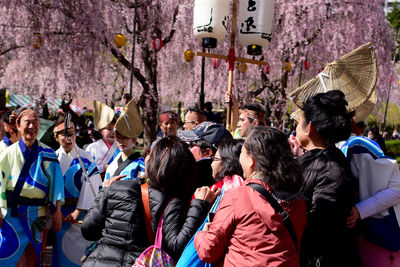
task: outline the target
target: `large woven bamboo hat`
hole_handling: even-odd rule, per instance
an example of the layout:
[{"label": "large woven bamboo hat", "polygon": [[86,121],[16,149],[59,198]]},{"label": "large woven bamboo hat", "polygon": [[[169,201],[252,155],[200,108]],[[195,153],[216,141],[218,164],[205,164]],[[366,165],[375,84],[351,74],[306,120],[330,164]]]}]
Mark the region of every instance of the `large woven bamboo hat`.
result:
[{"label": "large woven bamboo hat", "polygon": [[117,131],[124,136],[131,138],[137,137],[142,132],[144,127],[136,104],[134,100],[135,99],[131,99],[126,105],[123,109],[115,125],[115,130]]},{"label": "large woven bamboo hat", "polygon": [[372,110],[375,107],[377,99],[375,90],[377,78],[377,69],[375,52],[370,42],[345,55],[341,58],[328,64],[323,71],[312,79],[295,90],[289,95],[297,106],[301,108],[305,100],[314,95],[332,90],[342,90],[348,103],[347,111],[355,111],[355,121],[363,120]]}]

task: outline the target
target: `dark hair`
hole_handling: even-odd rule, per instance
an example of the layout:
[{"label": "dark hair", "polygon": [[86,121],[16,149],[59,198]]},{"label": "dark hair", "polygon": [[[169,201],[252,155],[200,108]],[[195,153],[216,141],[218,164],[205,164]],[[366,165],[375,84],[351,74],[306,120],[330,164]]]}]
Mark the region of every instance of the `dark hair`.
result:
[{"label": "dark hair", "polygon": [[208,148],[212,150],[214,156],[221,143],[233,140],[233,138],[232,136],[228,131],[227,134],[224,134],[217,143],[218,144],[214,145],[202,139],[195,141],[191,141],[189,144],[190,147],[195,146],[199,146],[200,150],[203,152]]},{"label": "dark hair", "polygon": [[191,141],[189,144],[190,147],[197,146],[199,147],[202,152],[203,152],[207,149],[211,149],[213,152],[213,154],[215,154],[217,150],[217,147],[212,145],[212,144],[202,139],[194,141]]},{"label": "dark hair", "polygon": [[212,102],[207,102],[204,104],[204,108],[209,112],[213,111],[212,110]]},{"label": "dark hair", "polygon": [[125,93],[122,98],[127,100],[128,103],[132,98],[131,94],[127,93]]},{"label": "dark hair", "polygon": [[[59,113],[55,121],[55,123],[53,129],[60,125],[65,123],[66,116],[67,115],[63,113]],[[56,132],[58,133],[54,133],[57,135],[61,132]],[[71,119],[71,123],[75,123],[72,121]],[[64,131],[63,129],[62,131]]]},{"label": "dark hair", "polygon": [[7,113],[6,111],[2,117],[3,121],[7,123],[8,124],[10,124],[10,120],[9,118],[12,113],[12,111],[7,111]]},{"label": "dark hair", "polygon": [[263,174],[264,180],[280,198],[279,194],[287,195],[287,193],[292,194],[298,193],[303,183],[302,169],[298,161],[294,157],[286,136],[282,131],[270,126],[256,126],[251,129],[249,134],[244,143],[244,146],[248,152],[255,160],[255,171],[259,171]]},{"label": "dark hair", "polygon": [[249,110],[254,111],[258,114],[259,113],[265,113],[265,110],[260,104],[256,103],[248,103],[243,105],[239,108],[241,109],[245,109]]},{"label": "dark hair", "polygon": [[239,160],[242,146],[244,142],[243,140],[227,139],[219,144],[218,149],[221,159],[222,168],[214,177],[217,182],[222,180],[226,176],[231,176],[235,174],[243,177],[243,171]]},{"label": "dark hair", "polygon": [[149,184],[150,186],[163,192],[169,196],[167,197],[179,197],[183,199],[190,199],[193,194],[195,189],[194,187],[197,178],[194,174],[196,173],[195,168],[195,160],[186,143],[182,141],[176,136],[167,136],[167,137],[160,139],[151,151],[148,166]]},{"label": "dark hair", "polygon": [[54,126],[54,128],[60,125],[61,124],[65,123],[65,115],[62,113],[61,113],[57,116]]},{"label": "dark hair", "polygon": [[204,116],[206,116],[205,113],[196,107],[189,107],[187,111],[188,112],[194,112],[200,114]]},{"label": "dark hair", "polygon": [[[2,117],[4,122],[8,124],[9,124],[12,129],[12,130],[16,135],[18,132],[18,130],[16,126],[16,118],[14,117],[15,118],[11,121],[10,122],[10,117],[12,113],[12,111],[7,111]],[[8,131],[4,134],[9,138],[11,138],[11,135]]]},{"label": "dark hair", "polygon": [[348,113],[346,109],[348,102],[346,101],[344,93],[338,90],[333,90],[325,93],[320,93],[313,96],[306,100],[303,106],[304,117],[307,124],[311,122],[322,139],[325,145],[329,146],[343,140],[347,140],[351,133],[351,119],[354,112]]},{"label": "dark hair", "polygon": [[251,123],[254,119],[258,119],[260,125],[265,125],[265,116],[266,112],[262,105],[261,105],[257,103],[247,103],[249,104],[245,104],[240,107],[241,110],[245,110],[254,111],[256,114],[257,118],[253,118],[249,117],[249,119]]}]

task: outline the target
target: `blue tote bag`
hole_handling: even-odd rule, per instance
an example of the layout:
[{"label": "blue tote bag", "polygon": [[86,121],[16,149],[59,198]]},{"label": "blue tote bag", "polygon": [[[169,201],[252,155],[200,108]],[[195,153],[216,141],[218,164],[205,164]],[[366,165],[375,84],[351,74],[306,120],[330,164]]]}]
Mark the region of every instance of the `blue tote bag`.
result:
[{"label": "blue tote bag", "polygon": [[[194,235],[188,243],[185,248],[179,260],[176,265],[176,267],[185,267],[189,266],[194,267],[211,267],[211,263],[206,263],[201,261],[198,255],[194,245]],[[209,213],[215,213],[217,210],[220,202],[224,193],[224,189],[222,189],[221,193],[220,193],[212,207]],[[209,216],[207,216],[207,217],[203,223],[199,228],[196,233],[202,230],[205,224],[205,223],[209,222]]]}]

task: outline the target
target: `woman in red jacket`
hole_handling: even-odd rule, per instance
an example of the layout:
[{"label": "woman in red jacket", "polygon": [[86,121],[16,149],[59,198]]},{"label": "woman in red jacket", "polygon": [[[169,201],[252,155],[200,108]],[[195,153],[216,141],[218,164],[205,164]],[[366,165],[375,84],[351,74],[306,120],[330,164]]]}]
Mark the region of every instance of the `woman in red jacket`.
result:
[{"label": "woman in red jacket", "polygon": [[[203,262],[224,264],[222,266],[286,266],[295,267],[299,265],[298,249],[306,221],[305,204],[299,194],[303,179],[300,166],[294,158],[289,144],[284,133],[275,128],[267,126],[257,126],[251,131],[244,143],[240,157],[243,173],[246,180],[244,186],[230,190],[224,196],[214,217],[214,221],[206,226],[204,230],[196,234],[194,244],[200,258]],[[283,216],[271,206],[264,196],[254,189],[251,184],[261,185],[275,198],[284,211],[288,213],[294,229],[293,234],[297,237],[293,238],[283,221]]]}]

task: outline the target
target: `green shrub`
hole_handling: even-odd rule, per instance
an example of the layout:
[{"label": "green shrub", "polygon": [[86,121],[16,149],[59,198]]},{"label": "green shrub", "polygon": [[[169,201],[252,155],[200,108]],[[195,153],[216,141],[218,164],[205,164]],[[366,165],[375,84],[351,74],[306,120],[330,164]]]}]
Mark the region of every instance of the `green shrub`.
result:
[{"label": "green shrub", "polygon": [[392,158],[397,160],[397,162],[400,162],[400,140],[391,140],[389,141],[385,141],[387,152],[387,156],[391,157]]}]

